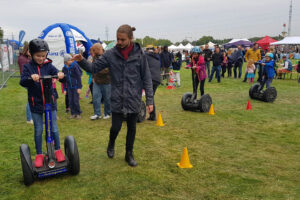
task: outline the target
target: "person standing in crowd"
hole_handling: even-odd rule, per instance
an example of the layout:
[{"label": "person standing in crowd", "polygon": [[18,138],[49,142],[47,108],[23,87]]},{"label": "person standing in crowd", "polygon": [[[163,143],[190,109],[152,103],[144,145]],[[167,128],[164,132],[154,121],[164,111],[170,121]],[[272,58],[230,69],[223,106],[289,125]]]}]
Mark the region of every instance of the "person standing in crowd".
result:
[{"label": "person standing in crowd", "polygon": [[[21,75],[23,71],[24,65],[29,63],[31,59],[31,56],[29,50],[29,45],[27,45],[29,44],[25,45],[22,52],[18,58],[18,63],[20,72],[20,76]],[[31,114],[29,102],[27,102],[26,109],[26,119],[28,124],[33,124],[33,122]]]},{"label": "person standing in crowd", "polygon": [[146,49],[146,53],[145,53],[148,63],[151,74],[153,91],[153,111],[150,113],[148,114],[150,115],[148,119],[147,120],[155,121],[156,119],[156,109],[154,99],[155,93],[157,89],[160,84],[160,65],[158,49],[156,48],[152,45],[148,45]]},{"label": "person standing in crowd", "polygon": [[250,60],[248,60],[246,69],[247,77],[249,81],[249,85],[252,81],[253,84],[254,80],[254,75],[255,67],[254,62],[251,58]]},{"label": "person standing in crowd", "polygon": [[[243,56],[242,46],[239,45],[237,48],[237,50],[233,53],[232,58],[233,56],[235,61],[234,66],[234,78],[241,78],[242,72],[243,61],[244,57]],[[237,76],[237,67],[239,69],[239,73]]]},{"label": "person standing in crowd", "polygon": [[64,62],[65,64],[62,70],[62,71],[65,75],[64,86],[64,95],[68,94],[69,104],[71,112],[71,114],[70,118],[73,119],[73,118],[80,119],[81,109],[80,110],[79,95],[80,95],[82,86],[81,81],[82,72],[79,67],[77,63],[73,61],[71,55],[65,53],[64,58]]},{"label": "person standing in crowd", "polygon": [[213,78],[214,73],[216,72],[216,74],[218,82],[219,83],[221,82],[220,73],[221,69],[221,65],[224,59],[224,58],[221,52],[220,53],[220,48],[218,47],[215,48],[215,52],[212,56],[213,67],[212,68],[212,73],[210,75],[209,82],[211,82]]},{"label": "person standing in crowd", "polygon": [[224,79],[226,71],[226,70],[228,66],[228,58],[226,53],[224,50],[223,55],[224,59],[221,65],[222,69],[222,76]]},{"label": "person standing in crowd", "polygon": [[161,82],[163,86],[163,80],[166,79],[167,81],[166,80],[166,85],[168,85],[169,75],[169,69],[172,63],[172,57],[173,55],[168,51],[168,47],[166,46],[164,46],[162,52],[160,54],[161,67],[162,73],[162,77]]},{"label": "person standing in crowd", "polygon": [[209,49],[209,45],[207,44],[206,44],[204,49],[203,51],[204,55],[205,63],[207,74],[209,77],[210,75],[210,63],[212,55],[213,52]]},{"label": "person standing in crowd", "polygon": [[[110,81],[111,83],[111,81],[108,68],[106,68],[94,74],[93,75],[93,81],[94,79],[93,88],[93,99],[94,115],[89,118],[92,120],[102,118],[101,109],[101,100],[103,97],[104,103],[104,115],[103,119],[107,119],[110,118],[111,111],[110,106],[111,86]],[[94,52],[93,62],[94,62],[103,55],[104,51],[103,47],[100,43],[96,43],[92,46],[93,48],[93,54]]]},{"label": "person standing in crowd", "polygon": [[146,107],[149,114],[153,111],[153,88],[150,71],[146,57],[141,47],[138,43],[133,42],[133,32],[136,29],[126,24],[119,27],[117,31],[117,45],[113,48],[105,52],[100,58],[95,60],[95,62],[91,64],[84,59],[82,55],[78,54],[73,57],[73,59],[79,62],[80,67],[89,72],[96,73],[106,68],[109,68],[111,79],[111,100],[112,122],[107,150],[107,154],[109,158],[113,158],[115,153],[114,148],[116,139],[122,126],[122,123],[125,116],[127,123],[126,150],[125,161],[132,167],[137,166],[137,163],[133,155],[133,146],[135,141],[137,117],[141,107],[142,89],[145,89],[146,97]]},{"label": "person standing in crowd", "polygon": [[[257,67],[258,69],[258,80],[256,80],[260,82],[262,79],[262,74],[263,70],[261,65],[260,65],[256,63],[262,59],[260,49],[259,50],[258,45],[256,42],[253,47],[247,50],[246,54],[245,55],[245,59],[247,63],[248,61],[248,60],[252,59],[254,61],[255,65],[255,70],[254,75],[256,72]],[[245,73],[245,76],[243,82],[246,82],[247,80],[247,73]]]},{"label": "person standing in crowd", "polygon": [[182,63],[182,56],[180,52],[177,52],[173,60],[172,64],[173,68],[173,72],[175,73],[175,78],[177,85],[177,87],[180,87],[180,70]]}]

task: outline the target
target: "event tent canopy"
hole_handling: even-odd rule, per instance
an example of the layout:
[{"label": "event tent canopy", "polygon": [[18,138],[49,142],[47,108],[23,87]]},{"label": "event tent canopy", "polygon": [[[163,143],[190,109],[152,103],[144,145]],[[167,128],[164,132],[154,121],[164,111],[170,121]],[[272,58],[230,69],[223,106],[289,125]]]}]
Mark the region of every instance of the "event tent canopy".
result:
[{"label": "event tent canopy", "polygon": [[74,54],[78,53],[76,48],[77,46],[76,42],[78,42],[82,43],[85,48],[84,56],[87,57],[88,55],[89,50],[92,45],[92,43],[89,38],[87,38],[83,32],[79,29],[76,27],[69,24],[63,23],[58,23],[49,26],[45,29],[42,32],[39,37],[39,38],[44,39],[48,43],[50,50],[48,57],[53,61],[53,65],[57,68],[61,70],[63,68],[64,64],[64,54],[67,53]]},{"label": "event tent canopy", "polygon": [[172,45],[167,48],[170,50],[176,50],[177,48],[177,46],[173,45]]},{"label": "event tent canopy", "polygon": [[262,49],[267,50],[269,47],[271,42],[272,43],[278,41],[274,39],[269,37],[270,36],[265,36],[265,37],[261,39],[256,42]]},{"label": "event tent canopy", "polygon": [[188,44],[184,46],[184,49],[189,51],[193,48],[193,44],[192,46],[189,42]]},{"label": "event tent canopy", "polygon": [[238,41],[231,43],[224,44],[224,48],[236,48],[237,46],[248,47],[252,46],[253,44],[252,42],[244,40],[239,40],[241,41]]},{"label": "event tent canopy", "polygon": [[299,46],[300,42],[300,36],[295,36],[291,37],[285,37],[283,40],[271,43],[270,45],[294,45],[298,44]]},{"label": "event tent canopy", "polygon": [[242,39],[233,39],[226,44],[230,43],[234,43],[238,41],[246,41],[251,42],[247,39],[246,38]]}]

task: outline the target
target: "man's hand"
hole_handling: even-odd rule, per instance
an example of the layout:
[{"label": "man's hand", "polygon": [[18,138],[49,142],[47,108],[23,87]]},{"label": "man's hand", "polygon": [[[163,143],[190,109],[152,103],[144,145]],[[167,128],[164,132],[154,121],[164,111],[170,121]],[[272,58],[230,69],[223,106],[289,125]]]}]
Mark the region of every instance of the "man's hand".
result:
[{"label": "man's hand", "polygon": [[193,66],[192,69],[196,69],[196,66]]},{"label": "man's hand", "polygon": [[64,73],[62,72],[58,72],[58,74],[57,74],[59,79],[63,79],[64,77]]},{"label": "man's hand", "polygon": [[77,89],[77,93],[80,94],[81,93],[81,89]]},{"label": "man's hand", "polygon": [[39,75],[37,74],[32,74],[31,77],[33,81],[38,82],[39,82]]},{"label": "man's hand", "polygon": [[153,110],[153,105],[148,105],[147,107],[146,105],[147,112],[150,114]]},{"label": "man's hand", "polygon": [[83,56],[80,54],[75,54],[77,55],[72,55],[72,59],[71,60],[79,62],[83,60]]},{"label": "man's hand", "polygon": [[67,95],[67,91],[64,91],[63,94],[66,95]]}]

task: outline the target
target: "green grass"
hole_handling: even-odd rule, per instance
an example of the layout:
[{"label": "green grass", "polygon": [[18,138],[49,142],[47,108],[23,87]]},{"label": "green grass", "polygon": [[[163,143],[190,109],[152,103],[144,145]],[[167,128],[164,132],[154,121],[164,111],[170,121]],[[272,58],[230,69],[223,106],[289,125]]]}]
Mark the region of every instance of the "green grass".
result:
[{"label": "green grass", "polygon": [[[102,120],[92,121],[88,118],[93,114],[92,107],[84,97],[81,101],[81,105],[83,112],[81,120],[70,120],[64,112],[64,97],[60,94],[58,109],[59,119],[58,123],[62,147],[65,136],[72,135],[76,138],[80,154],[81,168],[80,174],[76,176],[65,175],[36,181],[31,187],[24,186],[19,155],[19,147],[21,143],[29,144],[33,157],[35,153],[33,135],[33,126],[26,124],[25,110],[26,104],[26,90],[18,84],[19,80],[15,78],[9,80],[6,88],[0,91],[0,199],[181,199],[300,199],[300,87],[296,80],[274,80],[273,84],[279,93],[275,103],[267,103],[251,100],[253,111],[246,111],[248,97],[249,84],[230,78],[223,79],[221,84],[216,83],[215,78],[212,83],[206,82],[205,92],[209,93],[212,97],[216,115],[211,116],[206,113],[187,112],[182,110],[180,103],[182,95],[191,90],[190,70],[181,69],[182,87],[175,90],[167,90],[163,87],[159,87],[155,98],[158,111],[161,111],[165,126],[161,127],[155,126],[155,122],[148,121],[138,124],[134,152],[139,165],[136,169],[130,167],[124,162],[126,127],[125,122],[116,143],[116,154],[114,159],[107,159],[106,150],[110,125],[110,120]],[[175,164],[180,161],[183,150],[187,145],[190,159],[194,169],[179,169]],[[88,83],[85,75],[83,82]],[[84,92],[88,89],[85,83]]]}]

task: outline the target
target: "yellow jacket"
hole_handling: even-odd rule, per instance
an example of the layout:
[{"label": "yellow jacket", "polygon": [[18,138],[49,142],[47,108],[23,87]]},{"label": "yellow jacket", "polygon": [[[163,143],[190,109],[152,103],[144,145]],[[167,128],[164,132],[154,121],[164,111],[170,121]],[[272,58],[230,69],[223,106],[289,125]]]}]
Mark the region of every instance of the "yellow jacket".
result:
[{"label": "yellow jacket", "polygon": [[245,55],[245,60],[248,62],[249,59],[251,59],[255,62],[259,61],[260,59],[261,61],[261,54],[260,49],[258,49],[255,51],[254,52],[252,48],[251,48],[249,49],[248,49]]}]

